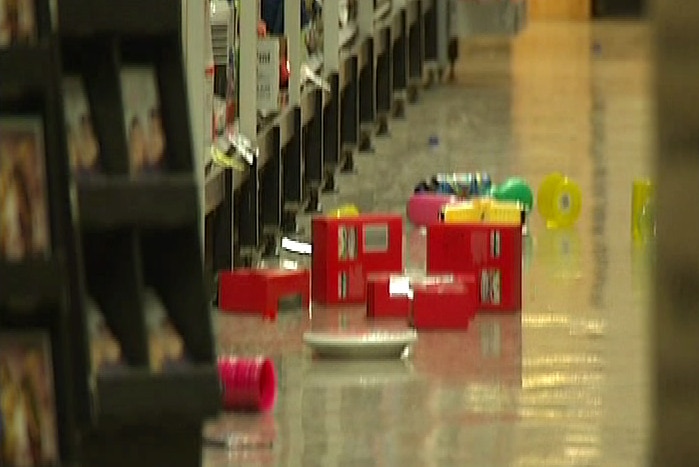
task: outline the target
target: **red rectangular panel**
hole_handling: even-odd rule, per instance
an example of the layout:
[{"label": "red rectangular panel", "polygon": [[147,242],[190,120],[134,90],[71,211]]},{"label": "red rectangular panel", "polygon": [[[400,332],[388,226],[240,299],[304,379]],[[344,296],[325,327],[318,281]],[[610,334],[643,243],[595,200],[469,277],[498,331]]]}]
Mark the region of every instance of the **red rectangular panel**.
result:
[{"label": "red rectangular panel", "polygon": [[520,226],[475,223],[443,224],[428,225],[427,246],[427,270],[429,274],[460,273],[473,273],[477,275],[479,308],[484,311],[521,311],[522,297],[522,235]]}]

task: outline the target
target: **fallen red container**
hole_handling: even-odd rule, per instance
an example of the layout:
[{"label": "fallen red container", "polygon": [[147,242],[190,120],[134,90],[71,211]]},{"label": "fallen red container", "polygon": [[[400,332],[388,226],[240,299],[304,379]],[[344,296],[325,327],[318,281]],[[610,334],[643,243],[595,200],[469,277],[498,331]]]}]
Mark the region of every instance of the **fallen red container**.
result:
[{"label": "fallen red container", "polygon": [[276,372],[272,360],[265,358],[251,358],[221,357],[218,362],[218,367],[223,393],[223,405],[225,410],[232,411],[268,411],[274,406],[277,390]]},{"label": "fallen red container", "polygon": [[376,274],[368,277],[367,282],[367,317],[372,318],[409,318],[411,306],[410,298],[407,294],[395,295],[391,295],[391,274]]},{"label": "fallen red container", "polygon": [[411,318],[412,325],[419,330],[467,330],[477,311],[478,305],[477,294],[475,286],[475,278],[464,276],[452,283],[414,284],[414,295]]}]

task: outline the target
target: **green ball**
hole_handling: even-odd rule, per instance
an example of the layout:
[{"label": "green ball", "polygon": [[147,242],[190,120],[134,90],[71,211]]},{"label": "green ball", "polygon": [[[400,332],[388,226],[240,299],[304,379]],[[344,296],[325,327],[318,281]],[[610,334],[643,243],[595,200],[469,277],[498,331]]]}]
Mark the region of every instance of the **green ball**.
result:
[{"label": "green ball", "polygon": [[502,184],[494,188],[492,192],[492,197],[498,200],[507,201],[520,202],[525,208],[528,211],[532,209],[534,201],[533,193],[526,181],[520,178],[514,177],[507,180]]}]

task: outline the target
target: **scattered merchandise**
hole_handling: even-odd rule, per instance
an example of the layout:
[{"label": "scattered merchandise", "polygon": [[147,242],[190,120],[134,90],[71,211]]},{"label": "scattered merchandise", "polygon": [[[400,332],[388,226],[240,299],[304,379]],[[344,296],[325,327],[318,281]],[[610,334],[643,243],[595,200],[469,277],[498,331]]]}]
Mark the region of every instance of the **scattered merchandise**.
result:
[{"label": "scattered merchandise", "polygon": [[438,174],[432,177],[429,182],[422,180],[415,188],[415,193],[422,192],[433,192],[454,195],[460,198],[466,198],[474,196],[482,196],[488,194],[492,186],[490,175],[486,173],[477,172],[475,173],[464,173]]},{"label": "scattered merchandise", "polygon": [[402,331],[380,331],[358,332],[305,332],[304,341],[314,352],[317,357],[347,359],[396,359],[401,358],[408,354],[411,347],[417,340],[417,333],[413,330],[406,330]]},{"label": "scattered merchandise", "polygon": [[414,292],[410,321],[413,326],[419,330],[467,330],[478,309],[478,298],[475,285],[475,276],[458,276],[454,281],[437,281],[417,282],[413,284]]},{"label": "scattered merchandise", "polygon": [[528,213],[533,208],[534,200],[533,194],[531,188],[523,178],[513,177],[508,179],[502,184],[497,186],[493,186],[490,192],[490,196],[495,199],[501,201],[519,202]]},{"label": "scattered merchandise", "polygon": [[284,236],[281,240],[281,249],[285,251],[302,255],[312,255],[312,244],[292,239]]},{"label": "scattered merchandise", "polygon": [[411,291],[408,277],[388,274],[375,274],[369,276],[367,280],[367,318],[401,318],[406,319],[410,316],[411,302]]},{"label": "scattered merchandise", "polygon": [[41,332],[13,332],[0,332],[0,465],[5,466],[39,467],[59,464],[57,418],[55,402],[52,351],[48,334]]},{"label": "scattered merchandise", "polygon": [[452,224],[443,223],[427,226],[427,274],[476,274],[479,292],[479,310],[484,311],[520,311],[522,304],[522,242],[521,227],[517,225],[474,223],[464,223]]},{"label": "scattered merchandise", "polygon": [[458,202],[445,205],[442,210],[441,217],[444,222],[448,223],[481,222],[523,226],[525,215],[525,211],[522,204],[518,202],[508,201],[498,201],[487,198],[474,198],[470,200]]},{"label": "scattered merchandise", "polygon": [[336,218],[345,217],[353,217],[359,215],[359,209],[353,204],[346,204],[339,207],[335,209],[330,211],[327,215],[330,217],[338,217]]},{"label": "scattered merchandise", "polygon": [[279,299],[296,295],[301,295],[303,307],[307,309],[310,305],[310,272],[306,269],[293,270],[285,269],[237,269],[232,271],[221,272],[219,276],[219,307],[223,312],[242,313],[258,313],[265,319],[273,321],[277,319]]},{"label": "scattered merchandise", "polygon": [[647,179],[634,180],[632,191],[632,236],[635,241],[643,241],[651,239],[655,237],[656,228],[655,205],[655,187],[652,181]]},{"label": "scattered merchandise", "polygon": [[401,272],[403,267],[403,217],[396,215],[364,214],[356,216],[339,218],[323,216],[315,217],[312,221],[312,239],[313,245],[312,268],[312,281],[313,299],[324,304],[353,303],[364,303],[366,296],[366,278],[369,273]]},{"label": "scattered merchandise", "polygon": [[50,252],[50,231],[45,167],[44,130],[42,122],[39,118],[9,117],[2,116],[0,120],[0,258],[14,262],[35,258],[46,258]]},{"label": "scattered merchandise", "polygon": [[[461,201],[470,201],[474,203],[488,199],[500,202],[502,204],[491,204],[492,208],[487,211],[480,210],[479,214],[490,213],[481,219],[483,221],[503,215],[504,211],[497,209],[508,205],[520,204],[518,211],[524,234],[527,234],[527,214],[533,206],[533,195],[531,189],[524,179],[516,177],[509,178],[501,185],[497,186],[493,184],[490,176],[486,173],[438,174],[432,177],[429,182],[423,181],[416,186],[413,194],[410,198],[407,205],[408,217],[412,224],[418,226],[425,226],[445,219],[441,212],[446,210],[448,219],[453,216],[462,219],[474,219],[475,211],[468,205],[461,204],[457,207],[450,206]],[[471,212],[464,213],[464,209]]]},{"label": "scattered merchandise", "polygon": [[277,378],[274,364],[270,359],[262,357],[254,358],[223,357],[218,359],[218,369],[223,392],[223,404],[225,409],[229,411],[255,411],[266,412],[272,409],[276,400],[277,388]]},{"label": "scattered merchandise", "polygon": [[450,203],[456,202],[458,198],[454,195],[428,192],[419,192],[412,195],[409,200],[407,206],[407,216],[409,221],[415,226],[425,226],[434,223],[440,222],[440,216],[443,208]]},{"label": "scattered merchandise", "polygon": [[552,173],[546,177],[540,186],[537,195],[537,205],[540,213],[546,222],[547,228],[566,228],[571,227],[576,223],[581,211],[582,203],[582,193],[577,183],[566,176],[559,173]]}]

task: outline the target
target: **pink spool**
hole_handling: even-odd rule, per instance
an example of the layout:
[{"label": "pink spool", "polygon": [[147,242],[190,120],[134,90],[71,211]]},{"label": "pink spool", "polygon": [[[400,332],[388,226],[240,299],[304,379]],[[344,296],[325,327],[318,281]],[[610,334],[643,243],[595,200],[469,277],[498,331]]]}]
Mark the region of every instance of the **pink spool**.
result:
[{"label": "pink spool", "polygon": [[252,358],[248,359],[232,357],[219,358],[218,369],[223,391],[223,401],[224,409],[231,411],[268,411],[273,407],[276,397],[277,386],[276,381],[276,374],[272,360],[265,358]]},{"label": "pink spool", "polygon": [[410,222],[416,226],[426,226],[440,222],[440,214],[442,207],[457,200],[457,197],[449,194],[431,193],[415,193],[409,199],[407,205],[407,215]]}]

